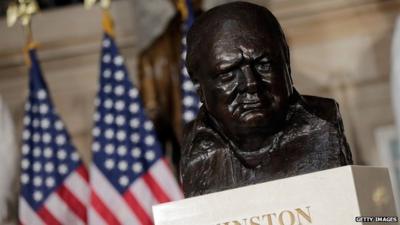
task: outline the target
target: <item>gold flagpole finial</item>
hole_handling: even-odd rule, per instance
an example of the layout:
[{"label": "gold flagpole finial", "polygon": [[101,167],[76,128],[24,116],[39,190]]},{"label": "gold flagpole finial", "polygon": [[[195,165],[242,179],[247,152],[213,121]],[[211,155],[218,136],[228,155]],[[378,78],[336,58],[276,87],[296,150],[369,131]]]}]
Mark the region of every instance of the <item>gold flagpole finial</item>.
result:
[{"label": "gold flagpole finial", "polygon": [[30,24],[32,15],[38,12],[39,11],[39,7],[36,1],[37,0],[17,0],[19,1],[15,1],[10,4],[7,10],[7,24],[10,28],[11,27],[19,20],[20,20],[22,25],[25,26],[29,26]]},{"label": "gold flagpole finial", "polygon": [[100,5],[104,10],[108,10],[110,8],[111,4],[111,0],[85,0],[84,3],[85,8],[87,9],[91,9],[93,6],[94,5],[95,5],[98,1]]}]

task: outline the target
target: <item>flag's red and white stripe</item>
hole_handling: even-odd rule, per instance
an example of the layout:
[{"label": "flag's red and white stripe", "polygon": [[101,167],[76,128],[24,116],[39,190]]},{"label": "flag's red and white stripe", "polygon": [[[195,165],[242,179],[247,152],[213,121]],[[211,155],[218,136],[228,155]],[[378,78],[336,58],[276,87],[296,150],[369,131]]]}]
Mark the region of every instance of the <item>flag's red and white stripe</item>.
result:
[{"label": "flag's red and white stripe", "polygon": [[43,206],[35,212],[22,196],[20,198],[20,223],[26,225],[62,225],[68,225],[72,224],[77,225],[82,225],[87,224],[87,215],[86,210],[88,203],[90,192],[88,186],[88,178],[86,170],[83,165],[82,165],[73,172],[65,179],[64,183],[57,188],[46,200]]},{"label": "flag's red and white stripe", "polygon": [[174,181],[174,178],[168,166],[164,160],[158,160],[150,169],[147,174],[137,179],[123,195],[119,194],[97,167],[94,164],[91,169],[92,188],[91,205],[89,209],[89,218],[90,224],[107,224],[111,225],[124,224],[136,224],[151,225],[153,222],[151,206],[164,202],[183,198],[181,190]]},{"label": "flag's red and white stripe", "polygon": [[170,167],[166,161],[165,159],[162,159],[158,161],[150,168],[150,175],[155,181],[165,192],[169,199],[169,201],[174,200],[182,199],[184,196],[183,196],[181,188],[177,185],[176,179],[172,173]]}]

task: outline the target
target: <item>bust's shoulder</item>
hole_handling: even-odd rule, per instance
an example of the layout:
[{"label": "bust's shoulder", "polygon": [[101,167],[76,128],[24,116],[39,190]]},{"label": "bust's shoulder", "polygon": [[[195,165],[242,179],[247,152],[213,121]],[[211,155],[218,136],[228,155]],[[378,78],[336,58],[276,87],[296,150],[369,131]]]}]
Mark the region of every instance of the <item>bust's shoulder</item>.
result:
[{"label": "bust's shoulder", "polygon": [[198,154],[204,154],[216,148],[216,146],[221,146],[225,145],[223,140],[220,134],[214,129],[212,127],[209,120],[210,120],[205,111],[204,108],[201,108],[196,119],[186,125],[185,124],[182,146],[182,155],[187,156],[195,156]]},{"label": "bust's shoulder", "polygon": [[337,122],[338,119],[340,119],[339,105],[338,104],[334,99],[327,98],[314,96],[304,95],[302,95],[302,100],[306,110],[315,115],[327,121],[332,122]]}]

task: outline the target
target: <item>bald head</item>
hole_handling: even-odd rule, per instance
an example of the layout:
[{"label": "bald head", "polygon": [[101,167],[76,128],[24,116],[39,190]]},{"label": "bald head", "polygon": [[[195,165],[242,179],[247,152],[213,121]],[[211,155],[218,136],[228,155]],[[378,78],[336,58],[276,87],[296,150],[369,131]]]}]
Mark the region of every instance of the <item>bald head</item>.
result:
[{"label": "bald head", "polygon": [[216,7],[204,13],[197,19],[189,31],[187,39],[188,43],[187,60],[187,65],[191,75],[196,75],[196,71],[203,68],[199,68],[199,61],[202,61],[212,47],[218,44],[234,45],[236,43],[228,43],[229,41],[234,42],[239,39],[246,39],[250,42],[260,42],[256,44],[270,45],[274,48],[271,54],[275,54],[274,58],[279,57],[285,65],[289,77],[290,75],[290,60],[289,51],[284,34],[277,20],[274,16],[267,8],[245,2],[233,2]]}]

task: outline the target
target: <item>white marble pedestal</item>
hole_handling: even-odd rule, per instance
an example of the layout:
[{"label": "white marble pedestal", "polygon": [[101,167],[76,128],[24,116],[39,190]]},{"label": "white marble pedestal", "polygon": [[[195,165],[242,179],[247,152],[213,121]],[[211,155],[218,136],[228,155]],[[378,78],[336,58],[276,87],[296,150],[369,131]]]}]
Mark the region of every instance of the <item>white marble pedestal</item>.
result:
[{"label": "white marble pedestal", "polygon": [[[347,166],[308,174],[225,191],[154,206],[153,210],[155,225],[310,225],[358,225],[399,224],[395,222],[365,222],[379,219],[386,220],[396,220],[396,213],[394,199],[388,172],[386,168],[355,166]],[[367,216],[360,219],[359,216]]]}]

